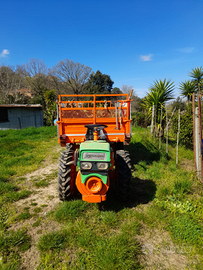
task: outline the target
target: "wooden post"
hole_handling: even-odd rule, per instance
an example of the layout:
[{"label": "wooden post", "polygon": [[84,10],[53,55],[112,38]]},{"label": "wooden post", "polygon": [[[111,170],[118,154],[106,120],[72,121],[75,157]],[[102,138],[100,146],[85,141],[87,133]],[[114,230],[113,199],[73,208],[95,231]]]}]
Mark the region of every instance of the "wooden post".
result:
[{"label": "wooden post", "polygon": [[160,119],[160,126],[159,139],[159,151],[161,148],[161,135],[162,121],[162,104],[161,106]]},{"label": "wooden post", "polygon": [[196,159],[196,150],[195,135],[195,93],[193,93],[192,96],[192,104],[193,120],[193,148],[194,156],[195,170],[197,170]]},{"label": "wooden post", "polygon": [[154,108],[154,114],[155,118],[154,123],[154,144],[155,144],[156,130],[156,105]]},{"label": "wooden post", "polygon": [[177,143],[176,158],[176,166],[178,166],[178,149],[179,141],[180,127],[180,110],[179,108],[178,115],[178,126],[177,139]]},{"label": "wooden post", "polygon": [[200,135],[199,130],[200,132],[199,125],[199,110],[197,106],[195,109],[195,138],[196,154],[196,170],[198,178],[201,180],[201,155],[200,148],[201,150],[200,145]]},{"label": "wooden post", "polygon": [[200,149],[200,165],[201,173],[201,177],[200,179],[202,183],[203,181],[203,163],[201,150],[202,146],[202,123],[201,108],[201,94],[198,94],[198,106],[199,122],[199,133]]},{"label": "wooden post", "polygon": [[175,107],[172,113],[171,117],[168,121],[168,123],[166,120],[167,125],[166,123],[167,134],[166,147],[166,152],[168,156],[168,131],[170,123],[170,122],[175,112],[176,108]]},{"label": "wooden post", "polygon": [[151,125],[151,135],[153,135],[154,119],[154,106],[155,106],[154,104],[152,108],[152,112]]},{"label": "wooden post", "polygon": [[168,120],[167,107],[165,107],[166,113],[166,152],[168,158]]}]

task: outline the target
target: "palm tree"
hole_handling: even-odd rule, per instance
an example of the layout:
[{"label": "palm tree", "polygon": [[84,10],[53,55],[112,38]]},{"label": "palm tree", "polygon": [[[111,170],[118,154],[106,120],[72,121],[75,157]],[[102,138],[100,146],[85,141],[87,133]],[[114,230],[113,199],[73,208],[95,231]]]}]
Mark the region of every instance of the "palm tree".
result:
[{"label": "palm tree", "polygon": [[152,86],[150,88],[148,93],[144,100],[144,105],[150,110],[154,104],[157,108],[161,108],[161,104],[162,105],[167,101],[171,99],[173,99],[173,92],[175,87],[174,82],[171,82],[171,80],[167,80],[167,82],[166,79],[162,80],[156,80]]},{"label": "palm tree", "polygon": [[147,109],[149,113],[149,118],[150,116],[151,118],[153,105],[155,105],[156,110],[155,111],[156,119],[156,123],[159,123],[160,119],[160,116],[161,106],[163,109],[162,111],[163,115],[162,117],[164,118],[165,110],[164,110],[163,105],[164,105],[166,101],[173,99],[173,92],[175,87],[174,82],[171,82],[171,80],[167,80],[165,79],[157,81],[159,80],[154,81],[154,84],[150,87],[149,91],[143,101],[143,106]]},{"label": "palm tree", "polygon": [[203,89],[203,70],[202,66],[200,67],[198,67],[191,70],[193,71],[189,73],[190,77],[192,77],[195,84],[195,87],[198,92],[202,91]]},{"label": "palm tree", "polygon": [[184,81],[186,82],[181,82],[179,88],[181,91],[181,95],[185,97],[187,97],[187,100],[189,104],[189,101],[192,101],[192,94],[197,91],[195,89],[195,85],[194,81],[186,80]]}]

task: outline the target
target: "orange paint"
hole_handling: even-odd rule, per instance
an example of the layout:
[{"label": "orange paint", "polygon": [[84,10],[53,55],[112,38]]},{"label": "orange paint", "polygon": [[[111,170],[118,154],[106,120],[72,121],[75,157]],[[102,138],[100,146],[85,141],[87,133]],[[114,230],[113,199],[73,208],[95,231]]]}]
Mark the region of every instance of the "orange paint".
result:
[{"label": "orange paint", "polygon": [[[59,128],[59,144],[60,142],[60,136],[66,135],[65,139],[65,143],[80,143],[84,141],[87,130],[84,126],[88,124],[93,124],[108,125],[104,130],[105,135],[108,142],[121,142],[130,141],[130,138],[126,138],[125,134],[130,134],[130,103],[131,101],[128,94],[110,94],[108,95],[59,95],[59,121],[57,121]],[[122,104],[121,109],[119,106],[118,109],[122,111],[121,116],[121,120],[118,124],[118,128],[116,130],[116,114],[115,105],[112,101],[114,98]],[[77,100],[73,101],[63,101],[64,97],[67,100],[72,98],[77,96]],[[81,96],[81,100],[85,98],[91,100],[79,101]],[[101,99],[102,96],[103,100],[96,100]],[[96,140],[96,133],[95,138]]]},{"label": "orange paint", "polygon": [[76,181],[76,185],[78,190],[82,195],[82,199],[85,201],[94,203],[98,203],[106,200],[106,195],[105,195],[109,188],[109,177],[107,180],[107,184],[104,184],[100,178],[95,176],[95,177],[92,176],[88,178],[84,185],[81,181],[81,171],[79,170],[77,174]]},{"label": "orange paint", "polygon": [[98,131],[96,129],[93,133],[94,139],[94,141],[97,141],[98,139]]}]

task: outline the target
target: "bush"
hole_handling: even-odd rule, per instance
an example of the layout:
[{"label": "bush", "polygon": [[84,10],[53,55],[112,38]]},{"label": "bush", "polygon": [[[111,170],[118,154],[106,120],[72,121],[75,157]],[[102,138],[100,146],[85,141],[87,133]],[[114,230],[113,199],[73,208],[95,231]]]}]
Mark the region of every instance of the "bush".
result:
[{"label": "bush", "polygon": [[[192,104],[189,104],[186,111],[183,112],[180,117],[180,133],[179,140],[180,138],[180,143],[184,144],[187,148],[192,148],[193,146],[193,119]],[[175,114],[172,124],[172,130],[175,136],[177,134],[178,130],[178,113]]]},{"label": "bush", "polygon": [[133,112],[132,115],[133,124],[134,126],[138,126],[146,128],[151,124],[151,120],[148,117],[146,113],[142,112]]}]

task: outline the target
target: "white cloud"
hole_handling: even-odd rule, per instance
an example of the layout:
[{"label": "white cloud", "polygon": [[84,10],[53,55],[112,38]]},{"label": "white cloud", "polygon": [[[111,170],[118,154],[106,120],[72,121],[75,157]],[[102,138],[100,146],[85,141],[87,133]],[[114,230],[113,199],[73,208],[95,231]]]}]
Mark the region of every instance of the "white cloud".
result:
[{"label": "white cloud", "polygon": [[153,56],[153,54],[148,54],[150,55],[141,55],[140,58],[141,61],[151,61]]},{"label": "white cloud", "polygon": [[195,48],[193,47],[187,47],[183,48],[178,48],[177,50],[183,53],[190,53],[194,52]]},{"label": "white cloud", "polygon": [[0,55],[0,57],[6,57],[10,54],[9,50],[5,49],[4,49]]}]

